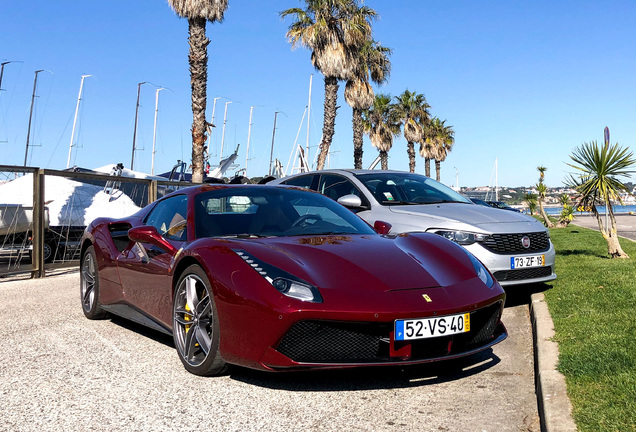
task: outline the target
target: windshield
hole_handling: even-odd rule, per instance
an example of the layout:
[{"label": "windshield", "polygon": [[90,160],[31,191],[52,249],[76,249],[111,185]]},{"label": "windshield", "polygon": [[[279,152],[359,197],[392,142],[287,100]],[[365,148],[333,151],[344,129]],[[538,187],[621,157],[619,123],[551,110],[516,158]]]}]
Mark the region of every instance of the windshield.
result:
[{"label": "windshield", "polygon": [[328,198],[316,193],[291,189],[260,186],[247,186],[218,189],[201,193],[195,197],[195,230],[197,238],[208,237],[236,237],[243,238],[279,236],[345,234],[371,234],[375,233],[371,227],[350,211]]},{"label": "windshield", "polygon": [[366,186],[380,204],[385,205],[433,204],[452,202],[472,204],[472,202],[468,199],[444,185],[429,178],[421,175],[409,173],[379,173],[373,173],[357,174],[357,178]]}]

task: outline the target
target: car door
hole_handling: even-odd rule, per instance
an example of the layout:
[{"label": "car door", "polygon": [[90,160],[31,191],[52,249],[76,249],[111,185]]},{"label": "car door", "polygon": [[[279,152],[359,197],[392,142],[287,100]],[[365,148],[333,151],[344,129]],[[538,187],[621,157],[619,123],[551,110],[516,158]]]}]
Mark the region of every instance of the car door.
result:
[{"label": "car door", "polygon": [[[154,245],[146,243],[134,243],[118,257],[118,267],[124,293],[125,300],[140,312],[152,316],[166,326],[171,328],[172,322],[172,293],[171,276],[169,272],[173,258],[171,254]],[[144,221],[145,225],[154,226],[161,235],[178,250],[182,247],[187,240],[187,195],[176,195],[159,202],[148,215]]]},{"label": "car door", "polygon": [[286,181],[282,182],[282,184],[299,187],[303,188],[308,189],[316,190],[317,184],[316,180],[319,176],[315,174],[309,174],[307,175],[296,176]]},{"label": "car door", "polygon": [[[321,174],[317,187],[317,191],[322,194],[336,201],[343,196],[351,194],[359,196],[363,207],[370,208],[370,204],[368,200],[356,185],[344,176],[332,174]],[[361,209],[350,209],[356,213],[361,211]]]}]

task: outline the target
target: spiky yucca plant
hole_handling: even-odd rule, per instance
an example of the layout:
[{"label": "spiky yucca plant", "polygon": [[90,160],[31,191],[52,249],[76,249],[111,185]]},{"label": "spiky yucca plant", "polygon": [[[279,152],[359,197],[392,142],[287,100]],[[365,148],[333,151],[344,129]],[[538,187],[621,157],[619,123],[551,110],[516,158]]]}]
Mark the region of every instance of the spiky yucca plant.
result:
[{"label": "spiky yucca plant", "polygon": [[[578,175],[571,175],[566,184],[575,189],[581,196],[580,204],[591,207],[593,215],[596,217],[600,232],[606,240],[608,245],[608,254],[613,258],[630,258],[627,254],[623,251],[618,240],[615,218],[612,205],[612,200],[622,203],[620,192],[630,192],[627,186],[621,181],[619,177],[630,178],[636,164],[632,153],[627,148],[623,148],[616,144],[610,146],[600,145],[595,141],[588,143],[583,143],[580,147],[576,148],[570,156],[572,163],[566,164],[578,171]],[[604,224],[596,206],[599,202],[606,205],[606,210],[609,217],[609,224]]]},{"label": "spiky yucca plant", "polygon": [[536,210],[537,202],[537,195],[536,195],[532,193],[527,193],[524,195],[524,199],[528,206],[531,215],[533,215]]}]

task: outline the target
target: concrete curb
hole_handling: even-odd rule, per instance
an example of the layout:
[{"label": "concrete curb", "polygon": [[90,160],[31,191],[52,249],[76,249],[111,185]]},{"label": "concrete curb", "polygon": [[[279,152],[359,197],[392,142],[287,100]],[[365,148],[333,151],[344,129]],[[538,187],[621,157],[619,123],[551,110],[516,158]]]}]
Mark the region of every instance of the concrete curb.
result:
[{"label": "concrete curb", "polygon": [[553,321],[551,316],[543,293],[536,293],[531,296],[530,311],[532,321],[535,359],[535,373],[536,391],[542,432],[576,432],[577,428],[572,416],[572,406],[566,391],[565,377],[557,369],[559,353],[558,344],[552,340],[555,334]]}]

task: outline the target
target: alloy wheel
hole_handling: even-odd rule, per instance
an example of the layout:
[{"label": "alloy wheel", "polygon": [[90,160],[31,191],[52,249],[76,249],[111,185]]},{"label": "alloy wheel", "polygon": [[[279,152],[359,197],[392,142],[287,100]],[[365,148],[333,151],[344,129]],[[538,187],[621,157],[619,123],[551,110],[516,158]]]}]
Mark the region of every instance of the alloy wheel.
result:
[{"label": "alloy wheel", "polygon": [[195,367],[201,365],[206,359],[211,349],[213,336],[213,311],[211,306],[209,289],[200,277],[194,274],[188,274],[181,282],[175,295],[174,312],[174,336],[175,344],[182,358],[190,365]]},{"label": "alloy wheel", "polygon": [[81,288],[82,306],[87,313],[92,310],[95,300],[96,268],[92,254],[86,253],[82,262],[81,275],[82,273]]}]

